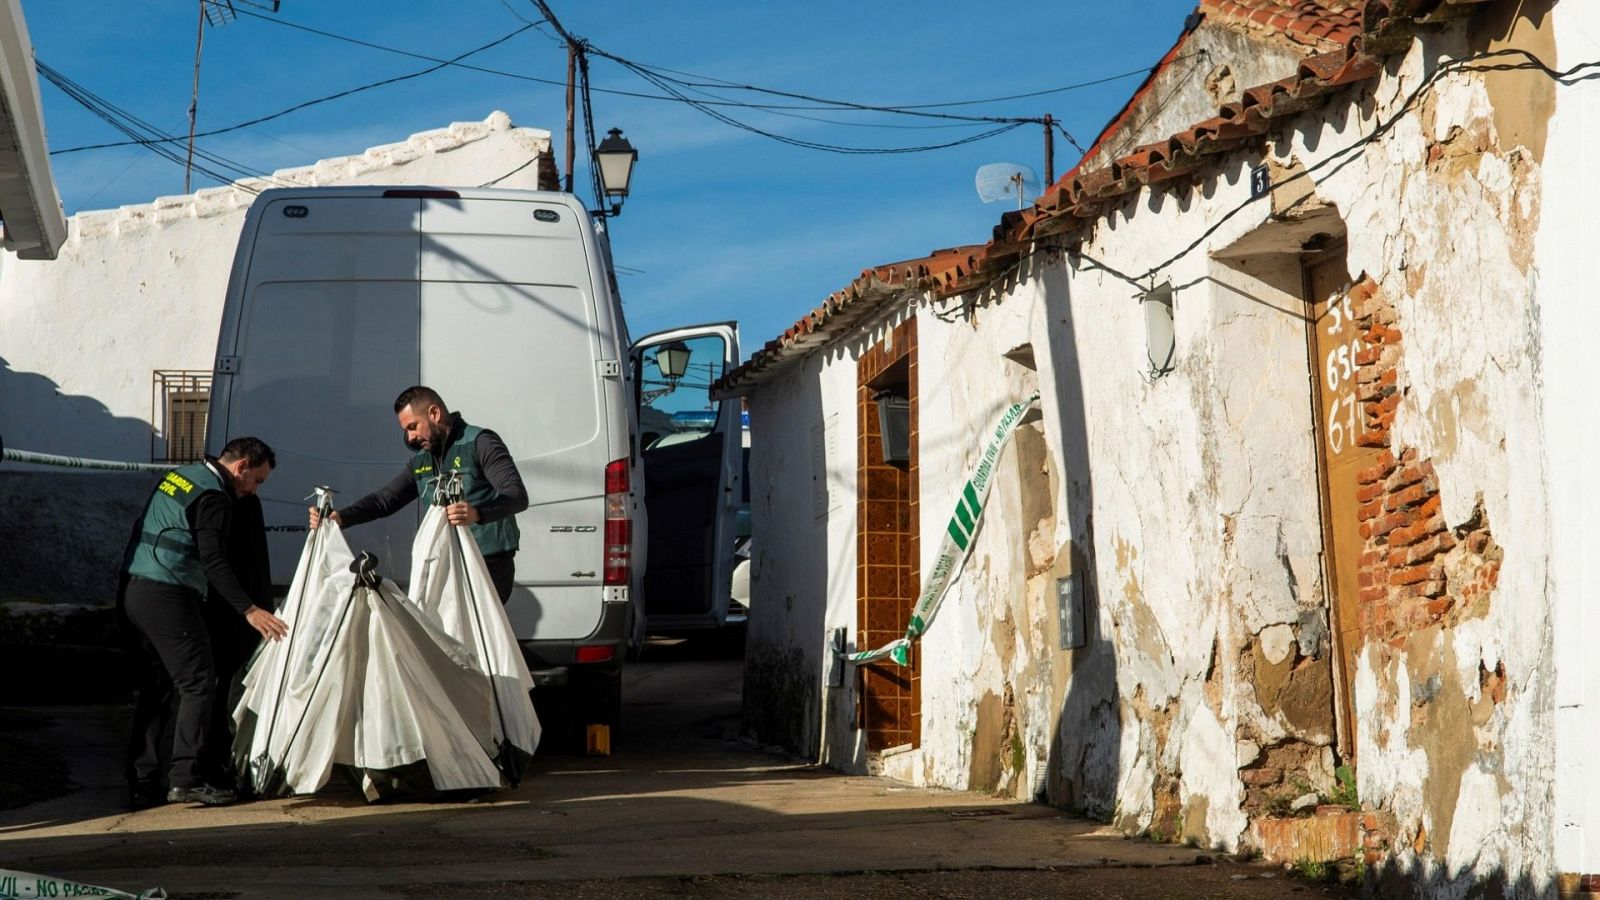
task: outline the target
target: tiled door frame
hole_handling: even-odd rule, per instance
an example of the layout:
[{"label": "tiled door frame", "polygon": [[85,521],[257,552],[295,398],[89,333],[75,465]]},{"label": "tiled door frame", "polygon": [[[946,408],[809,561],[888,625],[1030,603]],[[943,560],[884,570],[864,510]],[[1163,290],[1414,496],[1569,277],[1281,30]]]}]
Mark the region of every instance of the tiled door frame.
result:
[{"label": "tiled door frame", "polygon": [[[920,589],[916,319],[913,315],[897,326],[858,360],[857,573],[857,647],[877,647],[903,635]],[[866,733],[867,750],[874,752],[920,746],[920,646],[912,644],[909,666],[902,668],[887,660],[858,668],[857,723]],[[908,463],[884,463],[875,393],[890,385],[904,387],[909,405],[910,442]]]}]

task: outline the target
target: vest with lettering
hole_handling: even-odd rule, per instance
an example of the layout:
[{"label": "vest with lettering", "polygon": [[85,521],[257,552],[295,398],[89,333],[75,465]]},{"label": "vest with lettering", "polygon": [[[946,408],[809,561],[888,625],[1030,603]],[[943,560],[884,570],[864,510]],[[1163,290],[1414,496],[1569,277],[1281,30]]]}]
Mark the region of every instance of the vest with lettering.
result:
[{"label": "vest with lettering", "polygon": [[128,573],[149,580],[180,586],[204,593],[207,582],[199,557],[197,544],[187,514],[189,507],[205,493],[226,491],[222,480],[203,462],[178,467],[164,476],[146,509],[138,542],[128,566]]},{"label": "vest with lettering", "polygon": [[[477,464],[475,442],[483,428],[463,424],[460,433],[436,459],[429,450],[420,451],[413,458],[411,464],[420,503],[436,504],[435,490],[438,475],[457,471],[461,472],[464,501],[475,508],[494,497],[496,493]],[[471,524],[470,529],[483,555],[516,551],[520,543],[520,531],[513,515],[495,522]],[[436,471],[436,465],[443,471]]]}]

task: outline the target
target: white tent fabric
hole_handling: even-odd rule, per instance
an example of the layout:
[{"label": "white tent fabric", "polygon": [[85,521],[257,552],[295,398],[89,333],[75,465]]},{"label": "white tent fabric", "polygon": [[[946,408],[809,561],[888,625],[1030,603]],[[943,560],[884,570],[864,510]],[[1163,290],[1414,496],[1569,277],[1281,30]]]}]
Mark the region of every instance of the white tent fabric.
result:
[{"label": "white tent fabric", "polygon": [[442,507],[434,506],[426,513],[413,543],[410,597],[439,629],[464,647],[493,686],[493,744],[500,750],[496,760],[512,783],[517,782],[536,749],[542,732],[529,698],[533,682],[508,617],[494,587],[486,564],[468,530],[448,524]]},{"label": "white tent fabric", "polygon": [[431,508],[418,535],[413,557],[421,560],[423,602],[414,602],[389,581],[377,578],[372,557],[355,558],[337,525],[327,521],[309,538],[281,615],[291,626],[288,639],[263,646],[246,674],[244,694],[236,710],[235,762],[261,796],[312,793],[326,785],[336,766],[350,767],[370,801],[398,787],[415,792],[493,789],[519,780],[539,740],[539,726],[531,703],[531,680],[476,543]]}]

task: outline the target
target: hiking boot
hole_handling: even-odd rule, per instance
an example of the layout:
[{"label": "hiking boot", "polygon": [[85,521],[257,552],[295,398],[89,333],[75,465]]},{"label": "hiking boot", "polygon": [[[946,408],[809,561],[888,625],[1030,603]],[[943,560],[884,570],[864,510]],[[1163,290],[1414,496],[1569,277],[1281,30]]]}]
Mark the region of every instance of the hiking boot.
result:
[{"label": "hiking boot", "polygon": [[238,799],[235,792],[229,789],[208,785],[200,785],[192,787],[172,787],[168,792],[166,798],[169,803],[197,803],[208,806],[220,806],[232,804]]}]

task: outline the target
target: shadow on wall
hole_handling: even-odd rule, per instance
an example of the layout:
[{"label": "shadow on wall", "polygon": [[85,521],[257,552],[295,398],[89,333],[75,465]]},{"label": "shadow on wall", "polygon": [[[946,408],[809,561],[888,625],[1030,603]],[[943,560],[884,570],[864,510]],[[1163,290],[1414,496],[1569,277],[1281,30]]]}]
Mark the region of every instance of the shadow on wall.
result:
[{"label": "shadow on wall", "polygon": [[1116,811],[1120,771],[1122,726],[1115,643],[1102,613],[1093,528],[1094,493],[1083,380],[1065,265],[1046,265],[1041,272],[1045,282],[1046,313],[1050,318],[1048,353],[1053,365],[1055,408],[1043,408],[1044,415],[1057,417],[1062,442],[1059,459],[1067,504],[1065,514],[1070,527],[1070,543],[1058,548],[1058,556],[1069,556],[1069,568],[1056,567],[1058,577],[1071,578],[1081,616],[1082,644],[1057,658],[1065,667],[1066,692],[1048,755],[1044,793],[1047,801],[1105,821]]},{"label": "shadow on wall", "polygon": [[63,394],[56,383],[42,374],[15,371],[4,357],[0,357],[0,435],[7,446],[47,453],[138,461],[147,459],[150,452],[151,424],[141,419],[114,416],[103,403],[93,397]]},{"label": "shadow on wall", "polygon": [[[820,363],[810,360],[752,396],[750,481],[752,525],[751,594],[744,667],[743,730],[761,743],[780,746],[805,758],[823,762],[815,728],[826,730],[839,720],[837,710],[828,710],[826,722],[820,705],[830,664],[826,616],[829,593],[828,529],[828,453],[816,443],[825,441],[821,374],[812,369]],[[849,696],[845,690],[832,690],[832,699]]]},{"label": "shadow on wall", "polygon": [[1369,896],[1402,900],[1442,897],[1482,898],[1491,900],[1555,900],[1559,897],[1589,897],[1595,895],[1586,890],[1580,891],[1578,877],[1573,877],[1570,885],[1532,875],[1526,872],[1514,874],[1497,867],[1486,875],[1470,871],[1452,873],[1438,865],[1424,865],[1413,857],[1403,863],[1390,857],[1375,868],[1368,868],[1365,875],[1365,893]]},{"label": "shadow on wall", "polygon": [[[0,566],[0,600],[23,599],[65,603],[106,604],[113,602],[122,555],[132,521],[140,512],[157,476],[151,473],[60,470],[0,463],[0,505],[7,511],[0,519],[0,547],[5,547],[5,564]],[[140,420],[114,416],[94,398],[63,395],[52,380],[34,373],[17,373],[0,357],[0,436],[8,447],[60,454],[142,460],[148,457],[150,425]]]}]

